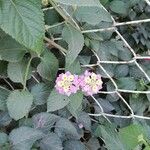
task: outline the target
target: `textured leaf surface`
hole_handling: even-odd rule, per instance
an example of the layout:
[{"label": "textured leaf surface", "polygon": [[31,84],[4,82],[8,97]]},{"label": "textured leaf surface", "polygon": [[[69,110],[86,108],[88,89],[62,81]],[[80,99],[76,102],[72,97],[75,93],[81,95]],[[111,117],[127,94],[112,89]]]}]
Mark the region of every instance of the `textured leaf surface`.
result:
[{"label": "textured leaf surface", "polygon": [[79,141],[73,140],[68,140],[70,141],[66,141],[64,144],[64,150],[85,150],[86,149],[84,144]]},{"label": "textured leaf surface", "polygon": [[59,138],[57,134],[53,133],[50,133],[47,137],[43,138],[40,143],[40,148],[43,150],[62,150],[63,148],[61,139]]},{"label": "textured leaf surface", "polygon": [[120,130],[119,134],[121,139],[124,144],[125,146],[126,144],[126,150],[130,150],[135,148],[139,143],[139,142],[138,138],[142,135],[145,139],[145,132],[143,128],[141,127],[143,126],[137,125],[132,125],[134,124],[131,125],[121,129]]},{"label": "textured leaf surface", "polygon": [[55,133],[57,133],[60,138],[64,140],[69,138],[70,139],[79,139],[80,137],[80,135],[78,133],[76,128],[75,127],[68,119],[63,118],[61,119],[60,120],[56,122],[55,129]]},{"label": "textured leaf surface", "polygon": [[131,97],[130,95],[130,99],[129,103],[135,114],[138,115],[144,116],[144,111],[146,108],[146,106],[150,104],[148,104],[149,102],[149,100],[148,102],[146,98],[145,95],[132,95]]},{"label": "textured leaf surface", "polygon": [[56,115],[44,112],[42,113],[41,113],[34,115],[32,119],[34,127],[34,128],[41,129],[41,130],[46,132],[49,131],[56,121],[58,121],[60,117]]},{"label": "textured leaf surface", "polygon": [[75,17],[76,17],[78,21],[83,22],[87,22],[87,23],[92,25],[96,25],[103,21],[108,22],[112,22],[111,15],[101,7],[79,7],[75,12]]},{"label": "textured leaf surface", "polygon": [[7,35],[3,36],[5,37],[0,38],[0,58],[3,60],[11,62],[17,62],[21,60],[26,52],[26,48],[17,42],[9,36]]},{"label": "textured leaf surface", "polygon": [[16,90],[17,91],[13,91],[9,96],[7,100],[7,106],[9,113],[9,114],[13,119],[18,120],[22,118],[27,115],[30,109],[33,102],[33,97],[29,92],[25,91],[20,92]]},{"label": "textured leaf surface", "polygon": [[118,77],[123,77],[127,76],[129,72],[129,68],[128,65],[118,65],[115,69],[115,74],[114,72],[115,76],[115,77],[120,78]]},{"label": "textured leaf surface", "polygon": [[22,127],[12,130],[11,134],[10,132],[9,138],[12,143],[13,149],[16,150],[30,150],[35,141],[36,141],[42,138],[43,137],[43,133],[41,131],[28,127]]},{"label": "textured leaf surface", "polygon": [[78,111],[80,111],[80,107],[82,109],[83,94],[84,93],[79,92],[69,97],[70,99],[70,101],[68,105],[67,106],[68,109],[73,116],[77,117]]},{"label": "textured leaf surface", "polygon": [[91,129],[91,119],[87,113],[83,112],[82,112],[78,114],[77,122],[82,124],[85,129],[90,131]]},{"label": "textured leaf surface", "polygon": [[[19,83],[23,83],[24,81],[25,73],[27,65],[27,62],[23,60],[23,61],[15,63],[16,62],[9,62],[7,69],[7,73],[9,78],[14,82]],[[29,68],[28,80],[31,76],[31,68]]]},{"label": "textured leaf surface", "polygon": [[110,150],[127,150],[123,147],[125,146],[121,143],[121,141],[117,132],[116,132],[114,127],[110,125],[104,125],[106,126],[102,125],[99,125],[96,130],[95,133],[97,136],[102,137],[106,145],[106,149],[107,148]]},{"label": "textured leaf surface", "polygon": [[2,132],[0,132],[0,145],[4,144],[8,141],[8,137],[6,133]]},{"label": "textured leaf surface", "polygon": [[97,150],[101,147],[100,146],[98,139],[94,138],[92,138],[87,142],[86,147],[87,145],[88,149],[93,150]]},{"label": "textured leaf surface", "polygon": [[81,32],[70,25],[68,25],[65,27],[64,28],[62,32],[63,39],[68,43],[68,51],[66,57],[66,65],[69,66],[73,63],[82,49],[84,45],[84,38]]},{"label": "textured leaf surface", "polygon": [[44,78],[48,80],[53,80],[55,77],[58,70],[58,61],[56,57],[55,57],[53,53],[49,52],[46,52],[42,58],[41,56],[41,63],[38,65],[37,70],[40,75]]},{"label": "textured leaf surface", "polygon": [[98,0],[81,0],[83,1],[79,0],[54,0],[57,2],[67,5],[71,5],[84,6],[99,6],[100,4]]},{"label": "textured leaf surface", "polygon": [[118,50],[116,46],[116,43],[113,41],[105,41],[100,43],[98,54],[99,56],[102,60],[111,60],[112,58],[112,56],[118,56]]},{"label": "textured leaf surface", "polygon": [[1,112],[0,115],[0,127],[6,126],[10,124],[9,123],[13,120],[12,119],[9,115],[8,112]]},{"label": "textured leaf surface", "polygon": [[42,105],[42,104],[46,103],[46,101],[49,95],[50,91],[50,90],[49,86],[43,83],[38,83],[40,84],[36,84],[36,85],[32,87],[31,92],[34,97],[34,104],[38,105]]},{"label": "textured leaf surface", "polygon": [[73,74],[81,74],[81,66],[77,58],[70,66],[65,66],[65,71],[68,71],[72,73]]},{"label": "textured leaf surface", "polygon": [[63,108],[70,102],[70,98],[67,96],[59,94],[57,91],[53,90],[50,95],[47,101],[47,111],[50,112],[58,110]]},{"label": "textured leaf surface", "polygon": [[119,14],[126,15],[128,14],[128,7],[127,3],[120,0],[114,0],[114,2],[113,0],[110,6],[110,7],[112,11]]},{"label": "textured leaf surface", "polygon": [[102,59],[100,60],[110,60],[110,61],[115,59],[116,61],[116,57],[117,57],[122,60],[130,60],[132,59],[132,55],[130,51],[125,47],[124,48],[124,43],[121,41],[114,39],[110,40],[112,41],[108,41],[100,42],[100,46],[97,48],[99,48],[98,52],[98,56]]},{"label": "textured leaf surface", "polygon": [[26,1],[14,0],[1,0],[0,11],[0,26],[3,30],[14,38],[20,43],[27,47],[28,48],[37,52],[38,53],[40,53],[42,49],[43,45],[44,29],[44,23],[43,14],[41,8],[41,1],[39,0],[30,0]]},{"label": "textured leaf surface", "polygon": [[136,88],[136,82],[134,78],[126,77],[122,77],[124,78],[119,78],[117,82],[118,83],[118,87],[121,89],[131,90],[135,90]]}]

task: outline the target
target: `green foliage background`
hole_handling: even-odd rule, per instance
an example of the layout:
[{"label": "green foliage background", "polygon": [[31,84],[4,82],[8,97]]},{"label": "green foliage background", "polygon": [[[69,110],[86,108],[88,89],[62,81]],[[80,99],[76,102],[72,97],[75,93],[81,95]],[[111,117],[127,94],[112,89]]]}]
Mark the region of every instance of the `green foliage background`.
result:
[{"label": "green foliage background", "polygon": [[[150,90],[150,50],[150,8],[149,3],[145,0],[43,0],[0,0],[0,150],[69,150],[150,150]],[[54,88],[56,78],[58,74],[67,71],[79,75],[88,69],[102,75],[103,85],[102,91],[94,96],[88,97],[81,92],[75,94],[68,97],[57,93]]]}]

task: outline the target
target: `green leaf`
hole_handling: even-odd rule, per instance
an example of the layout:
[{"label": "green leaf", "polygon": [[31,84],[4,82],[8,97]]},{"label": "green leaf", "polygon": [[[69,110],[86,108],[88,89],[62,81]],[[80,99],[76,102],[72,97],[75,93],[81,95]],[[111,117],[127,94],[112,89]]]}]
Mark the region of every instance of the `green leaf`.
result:
[{"label": "green leaf", "polygon": [[96,25],[103,21],[106,22],[112,22],[111,15],[105,10],[101,7],[80,7],[76,9],[75,14],[74,14],[77,20],[81,22],[85,22],[92,25]]},{"label": "green leaf", "polygon": [[127,150],[123,147],[125,146],[121,143],[118,133],[114,130],[117,130],[113,127],[112,123],[111,125],[107,124],[105,125],[99,125],[96,130],[95,132],[96,136],[101,137],[102,137],[102,138],[106,145],[106,148],[109,150]]},{"label": "green leaf", "polygon": [[66,25],[68,26],[65,26],[62,32],[62,36],[64,40],[68,43],[68,51],[66,57],[66,66],[70,66],[75,60],[82,49],[84,45],[84,38],[81,32],[70,25]]},{"label": "green leaf", "polygon": [[0,132],[0,145],[4,144],[8,141],[8,137],[6,133],[2,132]]},{"label": "green leaf", "polygon": [[60,138],[64,140],[67,139],[80,139],[80,135],[78,133],[76,128],[75,127],[68,119],[63,118],[61,119],[60,120],[56,122],[55,128],[55,132]]},{"label": "green leaf", "polygon": [[105,60],[109,61],[107,60],[113,60],[114,56],[117,57],[118,57],[118,49],[116,45],[117,41],[111,40],[112,41],[107,41],[101,42],[99,48],[98,55],[100,58],[100,59],[105,61]]},{"label": "green leaf", "polygon": [[143,116],[144,114],[145,109],[146,111],[147,105],[149,105],[149,100],[148,102],[146,96],[142,94],[136,95],[137,94],[133,94],[130,96],[129,103],[130,105],[135,114],[138,115]]},{"label": "green leaf", "polygon": [[[92,49],[97,51],[99,46],[98,45],[99,42],[102,41],[110,39],[110,38],[112,35],[114,31],[107,31],[103,32],[96,32],[86,33],[87,37],[91,40],[89,40],[90,48],[92,47]],[[101,22],[101,23],[94,27],[90,27],[92,26],[87,24],[86,24],[83,26],[84,30],[91,30],[91,28],[93,29],[94,28],[100,28],[98,29],[110,27],[112,26],[112,23],[108,22]],[[86,43],[86,44],[89,48],[88,43]]]},{"label": "green leaf", "polygon": [[115,69],[114,76],[118,78],[127,76],[129,72],[129,66],[127,65],[118,65]]},{"label": "green leaf", "polygon": [[106,5],[109,1],[110,0],[100,0],[100,1],[102,5]]},{"label": "green leaf", "polygon": [[55,9],[48,9],[44,11],[44,17],[46,26],[47,25],[53,25],[57,23],[59,23],[60,19],[58,13]]},{"label": "green leaf", "polygon": [[129,68],[129,74],[130,76],[136,78],[134,79],[139,79],[140,81],[140,79],[145,77],[145,76],[141,71],[136,65],[131,65]]},{"label": "green leaf", "polygon": [[140,2],[140,0],[129,0],[129,2],[130,6],[134,6]]},{"label": "green leaf", "polygon": [[65,71],[67,72],[68,71],[72,73],[73,74],[80,74],[81,72],[81,66],[77,58],[70,66],[65,66]]},{"label": "green leaf", "polygon": [[33,121],[34,128],[39,129],[45,132],[47,132],[53,127],[54,123],[60,119],[60,117],[56,115],[49,113],[43,112],[38,114],[37,114],[32,117],[32,121]]},{"label": "green leaf", "polygon": [[57,134],[53,133],[50,133],[49,135],[41,140],[40,145],[41,150],[62,150],[63,148],[61,139],[59,138]]},{"label": "green leaf", "polygon": [[50,87],[47,85],[43,83],[38,83],[40,84],[37,84],[31,88],[31,93],[34,97],[34,104],[36,105],[40,105],[45,104],[50,92]]},{"label": "green leaf", "polygon": [[38,65],[37,70],[40,75],[44,78],[48,80],[53,80],[55,77],[58,70],[58,61],[54,54],[49,51],[50,52],[46,51],[48,52],[44,53],[43,57],[41,57],[41,63]]},{"label": "green leaf", "polygon": [[82,92],[79,92],[69,97],[70,99],[70,101],[68,105],[67,104],[67,108],[73,116],[77,117],[78,111],[80,111],[82,108],[83,94]]},{"label": "green leaf", "polygon": [[0,86],[0,110],[6,111],[5,110],[7,109],[6,102],[7,98],[10,93],[10,91],[4,88],[1,88]]},{"label": "green leaf", "polygon": [[86,56],[82,55],[84,56],[79,56],[79,61],[82,65],[86,65],[90,63],[91,57],[92,56]]},{"label": "green leaf", "polygon": [[128,4],[120,0],[115,0],[113,1],[112,1],[110,5],[110,9],[114,12],[119,14],[126,15],[128,14],[129,7]]},{"label": "green leaf", "polygon": [[128,77],[121,77],[123,78],[119,78],[117,81],[117,84],[120,89],[131,90],[135,90],[136,88],[136,82],[134,78]]},{"label": "green leaf", "polygon": [[[129,50],[129,49],[125,47],[120,49],[119,48],[118,58],[121,60],[126,61],[130,61],[132,58],[132,54]],[[123,45],[122,44],[122,46],[123,46]]]},{"label": "green leaf", "polygon": [[19,126],[22,126],[33,127],[33,123],[31,118],[23,118],[19,120]]},{"label": "green leaf", "polygon": [[[114,64],[102,64],[103,67],[112,78],[114,76],[115,66]],[[103,78],[108,78],[108,77],[104,71],[100,68],[98,68],[98,72],[100,73]]]},{"label": "green leaf", "polygon": [[94,138],[90,138],[90,140],[86,143],[86,147],[90,150],[96,150],[100,149],[100,145],[98,139],[93,137]]},{"label": "green leaf", "polygon": [[83,1],[79,0],[54,0],[57,2],[67,5],[73,5],[77,6],[75,5],[80,6],[100,6],[100,4],[99,0],[81,0]]},{"label": "green leaf", "polygon": [[91,119],[87,113],[83,112],[79,113],[78,114],[77,122],[82,124],[85,129],[90,131],[91,129]]},{"label": "green leaf", "polygon": [[117,61],[118,59],[121,60],[127,61],[132,59],[132,54],[125,46],[124,48],[124,43],[121,41],[114,39],[111,40],[102,42],[100,42],[99,51],[97,52],[99,57],[100,57],[100,59],[105,61],[105,60],[109,61],[107,60],[111,61],[112,60]]},{"label": "green leaf", "polygon": [[9,136],[10,141],[12,144],[12,148],[15,150],[30,150],[35,141],[36,141],[42,138],[43,137],[43,133],[41,131],[28,127],[24,127],[24,126],[13,130],[12,131]]},{"label": "green leaf", "polygon": [[85,150],[86,148],[84,144],[80,141],[74,140],[69,140],[65,142],[64,145],[64,150]]},{"label": "green leaf", "polygon": [[50,112],[58,110],[63,108],[69,103],[71,99],[67,96],[60,94],[55,90],[53,90],[50,94],[50,95],[47,101],[47,112]]},{"label": "green leaf", "polygon": [[1,112],[0,115],[0,127],[8,126],[12,120],[13,119],[9,116],[8,112]]},{"label": "green leaf", "polygon": [[4,31],[10,35],[17,41],[21,44],[22,44],[28,48],[39,53],[42,51],[43,47],[43,41],[45,29],[44,28],[44,20],[43,13],[41,7],[41,0],[31,0],[25,1],[15,0],[1,0],[0,11],[0,26]]},{"label": "green leaf", "polygon": [[6,35],[2,38],[0,38],[0,57],[3,61],[4,60],[11,62],[16,62],[21,61],[23,57],[26,52],[26,48],[25,47],[21,45],[9,36],[7,35]]},{"label": "green leaf", "polygon": [[135,148],[139,143],[139,139],[138,138],[142,135],[145,139],[146,137],[146,135],[144,130],[142,126],[135,124],[133,124],[124,128],[120,129],[119,135],[121,140],[124,144],[126,146],[126,150],[130,150]]},{"label": "green leaf", "polygon": [[[14,82],[18,83],[22,83],[23,85],[25,74],[25,73],[27,65],[27,61],[25,60],[23,60],[23,61],[15,63],[10,62],[8,65],[7,72],[9,78]],[[28,80],[31,76],[31,68],[29,68]]]},{"label": "green leaf", "polygon": [[16,90],[12,92],[9,96],[7,100],[7,106],[9,113],[9,114],[13,119],[18,120],[22,118],[28,114],[30,110],[31,106],[33,102],[33,97],[29,92],[25,91],[19,92],[21,91]]}]

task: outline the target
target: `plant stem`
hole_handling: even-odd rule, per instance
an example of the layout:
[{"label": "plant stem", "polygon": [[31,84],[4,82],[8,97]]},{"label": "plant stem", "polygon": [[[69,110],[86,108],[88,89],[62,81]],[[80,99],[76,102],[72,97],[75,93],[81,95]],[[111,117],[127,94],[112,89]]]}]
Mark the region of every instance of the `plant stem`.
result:
[{"label": "plant stem", "polygon": [[65,54],[66,52],[67,54],[67,50],[62,47],[53,41],[46,37],[44,37],[45,42],[46,41],[51,45],[52,45],[57,48]]},{"label": "plant stem", "polygon": [[80,30],[80,28],[76,22],[74,20],[68,13],[67,11],[62,8],[59,8],[57,4],[52,0],[50,0],[51,5],[52,5],[59,14],[64,18],[66,24],[67,23],[68,23],[78,30]]},{"label": "plant stem", "polygon": [[51,5],[52,5],[59,14],[63,17],[65,21],[68,21],[68,17],[62,13],[62,10],[58,8],[58,7],[53,0],[50,0]]}]

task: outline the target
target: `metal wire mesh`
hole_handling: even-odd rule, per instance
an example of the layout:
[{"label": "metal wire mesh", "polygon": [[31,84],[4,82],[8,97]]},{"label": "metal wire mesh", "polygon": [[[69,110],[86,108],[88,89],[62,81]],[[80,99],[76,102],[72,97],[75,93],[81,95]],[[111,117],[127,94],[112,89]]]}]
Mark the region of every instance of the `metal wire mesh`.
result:
[{"label": "metal wire mesh", "polygon": [[[130,112],[130,115],[126,116],[121,115],[117,115],[105,113],[103,108],[99,101],[93,96],[91,96],[92,98],[96,103],[99,107],[100,111],[101,112],[97,114],[93,114],[89,113],[90,116],[102,116],[109,120],[108,117],[118,118],[129,119],[136,118],[141,119],[145,119],[150,120],[150,117],[135,115],[134,112],[131,107],[127,102],[123,96],[120,94],[124,93],[143,94],[150,94],[150,91],[135,91],[131,90],[119,89],[115,81],[107,71],[102,65],[103,64],[133,64],[137,66],[144,75],[149,82],[150,82],[150,78],[149,76],[138,62],[138,60],[150,59],[150,56],[137,56],[137,55],[134,50],[128,43],[118,30],[118,27],[128,25],[139,24],[143,23],[150,22],[150,19],[138,20],[125,22],[117,23],[113,17],[112,18],[113,22],[113,26],[112,27],[97,29],[89,30],[85,30],[81,32],[84,33],[90,33],[108,31],[114,31],[118,36],[124,43],[124,44],[129,50],[132,54],[133,56],[131,60],[127,61],[104,61],[100,60],[100,59],[96,52],[92,50],[93,54],[95,55],[97,59],[97,63],[96,64],[92,64],[82,65],[82,67],[93,67],[97,66],[98,67],[105,73],[108,78],[112,83],[114,85],[115,89],[114,91],[101,91],[98,93],[107,94],[117,94],[120,99],[126,106]],[[65,55],[63,48],[54,42],[56,40],[61,40],[61,38],[56,38],[52,40],[48,39],[45,40],[59,49],[62,50],[63,54]],[[50,28],[58,26],[64,23],[64,21],[62,22],[52,26],[46,26],[46,30],[48,30]],[[70,15],[64,10],[69,17],[70,17],[77,27],[79,26],[77,24]],[[148,0],[143,0],[149,5],[150,7],[150,1]],[[48,9],[53,9],[53,7],[48,8],[42,10],[44,10],[44,11]],[[107,11],[107,10],[103,7],[104,10]]]}]

